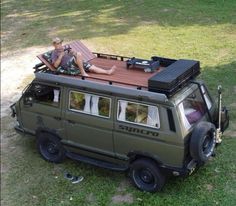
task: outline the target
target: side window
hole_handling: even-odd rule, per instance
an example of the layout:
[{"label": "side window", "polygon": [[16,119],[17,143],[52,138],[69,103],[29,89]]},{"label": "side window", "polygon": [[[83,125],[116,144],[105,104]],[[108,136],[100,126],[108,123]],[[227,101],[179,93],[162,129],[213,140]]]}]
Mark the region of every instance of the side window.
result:
[{"label": "side window", "polygon": [[35,83],[37,84],[32,84],[30,88],[25,92],[25,96],[31,97],[35,99],[34,100],[35,102],[44,104],[52,106],[59,106],[60,98],[60,89],[61,88],[52,86],[41,84]]},{"label": "side window", "polygon": [[121,121],[129,122],[142,125],[153,127],[160,128],[159,114],[158,107],[150,105],[147,105],[139,103],[130,102],[123,100],[118,100],[118,110],[117,119]]},{"label": "side window", "polygon": [[76,91],[72,91],[71,90],[69,99],[70,97],[69,109],[74,111],[78,111],[86,113],[97,116],[108,117],[109,119],[110,115],[111,99],[109,98],[91,94],[78,92]]}]

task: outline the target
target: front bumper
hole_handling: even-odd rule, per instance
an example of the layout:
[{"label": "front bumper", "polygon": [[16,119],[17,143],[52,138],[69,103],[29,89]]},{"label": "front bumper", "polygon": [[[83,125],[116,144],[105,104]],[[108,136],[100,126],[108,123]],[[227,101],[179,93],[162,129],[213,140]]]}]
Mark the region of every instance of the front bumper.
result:
[{"label": "front bumper", "polygon": [[10,106],[11,112],[12,110],[11,117],[13,117],[13,119],[16,115],[16,108],[15,107],[16,103],[15,103],[11,105]]},{"label": "front bumper", "polygon": [[25,134],[26,133],[25,130],[18,125],[17,125],[14,127],[17,132],[21,134]]},{"label": "front bumper", "polygon": [[[11,117],[15,118],[17,116],[16,109],[16,103],[12,103],[14,104],[10,105],[11,113]],[[14,127],[17,132],[21,133],[25,133],[25,131],[20,125],[18,121],[19,120],[16,120],[16,124],[15,127]]]}]

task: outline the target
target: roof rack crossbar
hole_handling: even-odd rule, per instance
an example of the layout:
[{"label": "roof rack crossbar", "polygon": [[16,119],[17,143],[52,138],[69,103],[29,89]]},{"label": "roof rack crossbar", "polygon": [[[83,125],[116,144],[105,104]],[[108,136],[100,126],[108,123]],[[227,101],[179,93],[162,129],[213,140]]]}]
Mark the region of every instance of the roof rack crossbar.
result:
[{"label": "roof rack crossbar", "polygon": [[124,56],[109,54],[101,53],[93,52],[93,54],[94,54],[98,57],[96,58],[101,58],[115,60],[125,61],[131,58],[129,57]]}]

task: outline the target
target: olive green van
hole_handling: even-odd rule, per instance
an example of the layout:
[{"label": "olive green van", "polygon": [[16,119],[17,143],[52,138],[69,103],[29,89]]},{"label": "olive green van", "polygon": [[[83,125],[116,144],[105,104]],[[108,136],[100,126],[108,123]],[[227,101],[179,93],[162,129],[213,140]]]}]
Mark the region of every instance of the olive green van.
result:
[{"label": "olive green van", "polygon": [[73,76],[60,74],[50,71],[43,63],[35,66],[35,79],[27,86],[19,100],[11,106],[13,116],[16,116],[17,124],[16,129],[21,132],[35,135],[38,150],[44,159],[56,163],[60,163],[67,157],[104,168],[120,171],[127,171],[135,186],[142,190],[152,192],[161,190],[166,182],[166,177],[171,175],[178,176],[185,176],[190,174],[197,168],[207,162],[214,153],[215,146],[221,142],[222,133],[229,125],[229,116],[226,108],[221,107],[221,91],[219,86],[218,104],[214,101],[203,81],[195,79],[200,72],[200,66],[198,61],[188,60],[173,60],[154,56],[151,60],[158,63],[158,69],[145,71],[145,64],[149,61],[142,61],[144,68],[135,67],[135,60],[140,61],[140,59],[128,58],[112,55],[97,55],[91,62],[97,65],[117,65],[115,75],[108,76],[91,73],[89,77]]}]

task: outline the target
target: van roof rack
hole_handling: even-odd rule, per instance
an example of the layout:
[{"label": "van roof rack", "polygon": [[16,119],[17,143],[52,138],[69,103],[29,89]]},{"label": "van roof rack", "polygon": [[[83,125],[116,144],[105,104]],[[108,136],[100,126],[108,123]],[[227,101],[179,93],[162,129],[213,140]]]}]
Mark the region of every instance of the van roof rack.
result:
[{"label": "van roof rack", "polygon": [[[121,86],[124,88],[128,88],[132,87],[134,89],[163,94],[166,96],[171,97],[191,80],[200,74],[200,61],[181,59],[179,60],[156,56],[152,56],[150,60],[140,59],[133,57],[122,56],[109,54],[90,52],[88,48],[79,41],[76,41],[69,44],[72,48],[85,52],[83,54],[88,62],[102,68],[110,68],[115,64],[117,68],[115,74],[110,76],[98,74],[90,73],[89,78],[85,78],[80,76],[68,76],[67,74],[67,79],[79,80],[80,79],[84,80],[88,80],[101,83],[105,83],[105,85],[116,86],[116,85]],[[65,74],[60,74],[51,67],[48,59],[45,59],[43,54],[38,56],[42,63],[35,65],[34,69],[36,74],[39,73],[45,73],[53,75],[58,75],[57,78],[59,82],[60,80],[59,76],[65,76]],[[146,72],[145,64],[141,66],[145,69],[136,68],[134,62],[131,69],[127,66],[134,58],[139,61],[143,60],[147,63],[148,62],[151,66],[155,65],[155,67],[151,68],[151,72]],[[43,75],[40,75],[40,78],[43,78]],[[47,75],[47,81],[49,79]]]}]

